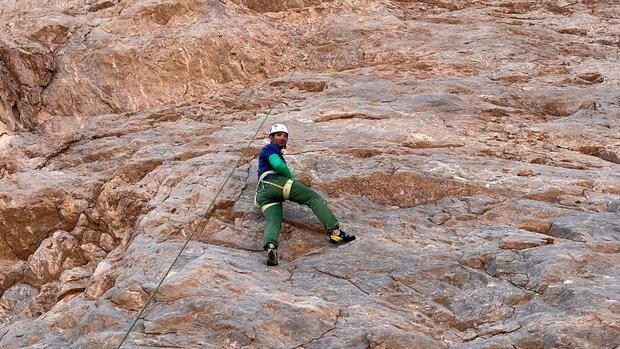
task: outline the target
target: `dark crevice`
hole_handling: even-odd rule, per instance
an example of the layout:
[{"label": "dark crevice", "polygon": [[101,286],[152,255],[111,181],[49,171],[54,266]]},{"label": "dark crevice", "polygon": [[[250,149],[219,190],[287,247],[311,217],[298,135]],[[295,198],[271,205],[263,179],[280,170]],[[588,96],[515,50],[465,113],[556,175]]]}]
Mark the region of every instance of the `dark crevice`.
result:
[{"label": "dark crevice", "polygon": [[69,151],[70,148],[75,144],[81,141],[83,139],[76,139],[78,140],[73,140],[66,143],[60,148],[47,156],[43,164],[37,166],[35,169],[40,169],[47,166],[51,160],[64,154]]},{"label": "dark crevice", "polygon": [[[40,94],[43,97],[45,93],[48,88],[51,84],[54,79],[57,75],[57,70],[54,68],[46,68],[50,75],[49,78],[46,82],[42,87]],[[39,104],[39,109],[43,107],[45,105],[40,105],[43,103]],[[61,49],[61,47],[59,47],[55,50],[57,50]],[[51,64],[55,64],[55,61]]]},{"label": "dark crevice", "polygon": [[4,241],[7,247],[8,247],[15,257],[19,259],[20,254],[16,252],[12,245],[11,245],[6,237],[6,234],[0,234],[0,236]]},{"label": "dark crevice", "polygon": [[388,115],[374,115],[361,113],[357,113],[353,112],[354,113],[336,113],[325,115],[320,116],[315,118],[314,122],[319,123],[326,122],[334,120],[357,119],[376,120],[388,119],[391,117]]},{"label": "dark crevice", "polygon": [[14,104],[11,109],[11,110],[13,117],[13,118],[16,122],[21,123],[21,114],[19,110],[19,109],[16,104]]},{"label": "dark crevice", "polygon": [[462,342],[471,342],[475,340],[480,338],[485,339],[489,339],[498,336],[503,336],[508,334],[513,333],[521,329],[522,325],[519,324],[516,328],[508,330],[503,329],[493,333],[489,335],[487,334],[481,335],[477,335],[474,337],[470,339],[465,340]]},{"label": "dark crevice", "polygon": [[249,347],[252,347],[252,345],[256,340],[256,338],[255,337],[251,337],[243,333],[242,335],[247,338],[249,338],[249,342],[240,347],[242,348],[241,349]]},{"label": "dark crevice", "polygon": [[448,214],[448,218],[447,218],[444,220],[439,220],[434,217],[427,218],[430,222],[438,226],[441,226],[452,219],[453,217],[451,213],[445,209],[442,209],[442,212]]},{"label": "dark crevice", "polygon": [[263,252],[263,248],[259,249],[246,248],[238,246],[233,246],[222,244],[203,242],[205,241],[198,241],[207,245],[228,248],[241,251],[250,252]]},{"label": "dark crevice", "polygon": [[89,30],[88,28],[87,32],[83,35],[82,42],[83,40],[85,45],[88,39],[88,35],[90,35],[92,31],[97,27],[95,26],[89,25]]},{"label": "dark crevice", "polygon": [[590,156],[595,157],[601,160],[611,163],[615,164],[619,164],[620,160],[617,155],[609,151],[602,145],[582,146],[577,149],[563,146],[559,145],[555,145],[559,148]]},{"label": "dark crevice", "polygon": [[[151,313],[157,306],[160,301],[156,299],[155,294],[147,307],[143,313],[139,318],[140,319],[146,321],[144,322],[148,322],[147,318]],[[149,294],[145,289],[140,286],[145,293]],[[117,305],[121,306],[120,304]]]},{"label": "dark crevice", "polygon": [[523,290],[523,291],[535,293],[540,295],[544,294],[540,292],[535,290],[526,288],[518,285],[512,282],[511,280],[507,279],[499,278],[501,277],[491,275],[488,271],[485,266],[481,268],[480,269],[469,266],[459,261],[459,264],[463,267],[467,269],[475,271],[482,272],[491,278],[507,282],[516,288]]},{"label": "dark crevice", "polygon": [[286,282],[292,282],[292,278],[294,274],[294,273],[298,268],[298,266],[296,266],[291,270],[289,271],[290,275],[289,276],[285,281]]},{"label": "dark crevice", "polygon": [[305,343],[296,346],[290,349],[294,349],[304,347],[309,344],[316,341],[321,339],[326,335],[333,331],[337,326],[342,314],[342,310],[340,308],[337,315],[336,320],[331,328],[324,332],[318,337],[316,337]]},{"label": "dark crevice", "polygon": [[10,330],[6,330],[0,337],[0,340],[1,342],[4,337],[9,331]]},{"label": "dark crevice", "polygon": [[322,270],[316,267],[314,269],[319,272],[326,275],[336,278],[341,279],[347,281],[357,288],[359,290],[365,294],[368,295],[370,293],[364,290],[359,286],[347,277],[345,277],[329,272]]}]

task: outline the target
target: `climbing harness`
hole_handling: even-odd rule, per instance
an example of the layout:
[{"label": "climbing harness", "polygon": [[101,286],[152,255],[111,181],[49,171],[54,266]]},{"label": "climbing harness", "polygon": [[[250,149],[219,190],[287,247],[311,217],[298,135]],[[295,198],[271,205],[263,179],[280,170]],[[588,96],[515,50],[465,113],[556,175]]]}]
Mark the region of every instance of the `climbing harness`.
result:
[{"label": "climbing harness", "polygon": [[293,179],[289,179],[284,185],[285,186],[281,186],[272,182],[264,181],[263,182],[264,184],[268,184],[278,188],[282,189],[283,193],[283,196],[284,200],[288,200],[290,195],[290,191],[293,183]]},{"label": "climbing harness", "polygon": [[[254,198],[254,206],[259,207],[257,200],[258,192],[259,188],[264,186],[266,184],[282,189],[283,195],[284,200],[288,200],[290,196],[290,192],[293,184],[293,179],[289,179],[283,186],[277,184],[266,180],[265,179],[268,175],[277,174],[275,171],[265,171],[260,177],[258,181],[256,192]],[[267,208],[281,203],[279,202],[275,202],[260,206],[261,211],[264,213]]]},{"label": "climbing harness", "polygon": [[267,171],[260,175],[257,185],[255,194],[254,199],[254,205],[255,207],[259,207],[258,203],[257,202],[257,198],[258,190],[261,185],[262,184],[264,179],[269,175],[274,174],[276,174],[276,172],[271,170],[272,171]]}]

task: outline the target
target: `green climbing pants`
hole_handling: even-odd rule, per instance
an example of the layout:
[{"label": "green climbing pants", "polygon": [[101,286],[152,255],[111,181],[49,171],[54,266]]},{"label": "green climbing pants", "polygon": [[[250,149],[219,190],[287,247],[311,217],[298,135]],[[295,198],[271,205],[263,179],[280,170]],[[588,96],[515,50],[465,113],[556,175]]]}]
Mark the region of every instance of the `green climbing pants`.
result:
[{"label": "green climbing pants", "polygon": [[310,207],[328,233],[339,226],[339,222],[330,209],[325,201],[320,195],[310,188],[300,183],[296,180],[277,175],[272,175],[268,178],[259,182],[255,198],[255,202],[261,209],[265,217],[267,222],[264,234],[264,250],[272,242],[277,248],[282,222],[282,204],[286,199]]}]

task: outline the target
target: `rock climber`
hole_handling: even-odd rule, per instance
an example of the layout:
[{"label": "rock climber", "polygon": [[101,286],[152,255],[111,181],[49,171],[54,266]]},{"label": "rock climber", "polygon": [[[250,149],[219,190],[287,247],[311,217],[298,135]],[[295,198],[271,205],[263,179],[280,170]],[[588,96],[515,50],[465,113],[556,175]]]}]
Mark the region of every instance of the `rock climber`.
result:
[{"label": "rock climber", "polygon": [[347,233],[340,229],[339,223],[325,201],[320,195],[310,188],[297,181],[285,161],[282,150],[286,148],[288,140],[288,130],[284,124],[274,124],[271,128],[269,134],[270,143],[262,148],[259,156],[258,173],[258,184],[254,202],[262,210],[267,222],[264,233],[264,242],[263,247],[267,252],[267,264],[271,266],[278,265],[278,240],[282,223],[282,202],[289,200],[310,207],[322,224],[329,236],[329,241],[334,244],[341,244],[355,240],[355,236]]}]

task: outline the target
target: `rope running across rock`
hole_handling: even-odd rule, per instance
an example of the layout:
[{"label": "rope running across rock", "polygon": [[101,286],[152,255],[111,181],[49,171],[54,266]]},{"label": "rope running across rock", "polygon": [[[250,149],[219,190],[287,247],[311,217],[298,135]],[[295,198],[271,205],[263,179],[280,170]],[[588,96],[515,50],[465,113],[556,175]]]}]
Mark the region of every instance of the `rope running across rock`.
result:
[{"label": "rope running across rock", "polygon": [[[241,163],[251,145],[255,140],[258,134],[278,103],[273,104],[272,106],[261,122],[253,136],[247,144],[244,150],[214,197],[206,210],[192,231],[187,237],[184,243],[174,259],[153,291],[120,342],[116,349],[120,349],[129,336],[131,332],[137,323],[142,317],[145,311],[159,289],[186,247],[189,243],[204,219],[211,210],[216,200],[234,173]],[[301,61],[301,59],[293,68],[293,70],[284,84],[280,94],[276,100],[281,100],[284,94],[284,90],[292,78]],[[326,17],[324,15],[316,31],[318,33],[322,27],[322,26]]]}]

